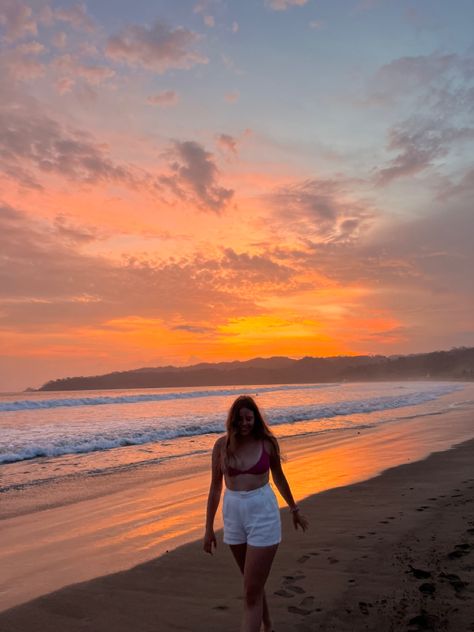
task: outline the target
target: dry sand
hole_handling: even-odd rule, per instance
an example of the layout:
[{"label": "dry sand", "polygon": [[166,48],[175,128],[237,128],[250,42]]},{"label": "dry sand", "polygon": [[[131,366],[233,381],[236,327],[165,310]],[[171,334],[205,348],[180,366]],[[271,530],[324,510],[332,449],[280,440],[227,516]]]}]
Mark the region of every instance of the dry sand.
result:
[{"label": "dry sand", "polygon": [[[344,631],[370,630],[378,632],[428,630],[467,632],[474,629],[474,439],[452,449],[433,454],[424,460],[399,466],[367,481],[316,494],[299,503],[312,524],[306,535],[292,531],[288,512],[283,510],[284,540],[277,555],[267,587],[276,632],[325,630]],[[240,577],[227,549],[221,542],[214,557],[204,555],[200,542],[193,542],[129,570],[68,587],[0,613],[0,632],[77,632],[134,632],[180,630],[197,632],[238,631],[242,602]]]}]

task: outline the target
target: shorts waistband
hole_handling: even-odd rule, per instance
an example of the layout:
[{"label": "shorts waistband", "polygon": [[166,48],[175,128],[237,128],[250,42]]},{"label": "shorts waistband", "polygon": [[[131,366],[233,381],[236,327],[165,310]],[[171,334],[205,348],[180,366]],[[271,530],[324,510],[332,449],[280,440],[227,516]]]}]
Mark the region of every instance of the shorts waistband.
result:
[{"label": "shorts waistband", "polygon": [[252,490],[244,491],[239,491],[231,490],[228,488],[225,489],[225,494],[231,496],[243,498],[246,498],[260,494],[271,488],[269,483],[266,484],[258,488]]}]

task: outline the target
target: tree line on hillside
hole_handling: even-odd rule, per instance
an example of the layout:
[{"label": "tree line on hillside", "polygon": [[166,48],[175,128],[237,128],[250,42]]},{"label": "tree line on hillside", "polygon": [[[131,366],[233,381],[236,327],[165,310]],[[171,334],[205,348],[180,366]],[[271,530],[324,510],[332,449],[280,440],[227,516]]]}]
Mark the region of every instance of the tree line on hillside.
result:
[{"label": "tree line on hillside", "polygon": [[95,376],[70,377],[49,381],[37,390],[44,391],[120,389],[137,388],[191,387],[208,386],[234,386],[239,385],[317,383],[351,381],[438,380],[461,380],[466,381],[474,379],[474,348],[461,347],[445,351],[399,356],[341,356],[325,358],[307,357],[297,360],[284,357],[260,358],[239,362],[203,363],[185,367],[170,366],[138,369]]}]

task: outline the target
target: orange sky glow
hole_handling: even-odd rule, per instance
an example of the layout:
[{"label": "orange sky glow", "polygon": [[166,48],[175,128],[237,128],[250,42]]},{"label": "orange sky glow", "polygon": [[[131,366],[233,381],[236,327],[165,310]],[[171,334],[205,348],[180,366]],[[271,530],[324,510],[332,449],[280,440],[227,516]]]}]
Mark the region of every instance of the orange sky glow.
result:
[{"label": "orange sky glow", "polygon": [[410,3],[348,3],[282,2],[230,3],[225,1],[138,3],[112,11],[107,3],[11,0],[0,8],[0,66],[2,90],[0,109],[0,392],[40,386],[49,379],[171,364],[180,366],[206,361],[243,360],[258,356],[316,356],[410,353],[474,345],[472,169],[472,122],[473,56],[465,2],[456,13],[440,6],[410,11]]}]

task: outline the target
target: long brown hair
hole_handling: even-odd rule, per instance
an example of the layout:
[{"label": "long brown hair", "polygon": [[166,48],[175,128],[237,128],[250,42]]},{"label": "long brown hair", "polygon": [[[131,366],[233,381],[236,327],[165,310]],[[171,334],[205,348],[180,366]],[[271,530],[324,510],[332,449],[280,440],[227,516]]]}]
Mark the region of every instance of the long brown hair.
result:
[{"label": "long brown hair", "polygon": [[254,423],[252,433],[255,438],[263,440],[268,439],[272,444],[277,456],[280,457],[280,451],[278,442],[276,438],[266,422],[263,415],[255,401],[250,395],[240,395],[233,403],[230,408],[227,416],[226,427],[227,436],[226,440],[225,463],[226,468],[230,457],[234,456],[240,419],[240,412],[242,408],[246,408],[252,411],[254,415]]}]

